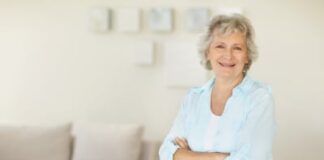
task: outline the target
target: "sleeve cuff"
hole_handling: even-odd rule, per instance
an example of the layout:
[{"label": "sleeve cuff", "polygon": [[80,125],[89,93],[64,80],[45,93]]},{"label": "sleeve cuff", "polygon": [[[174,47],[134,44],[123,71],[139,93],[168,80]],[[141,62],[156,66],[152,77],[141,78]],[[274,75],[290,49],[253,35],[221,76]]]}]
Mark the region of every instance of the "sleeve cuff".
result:
[{"label": "sleeve cuff", "polygon": [[170,147],[170,153],[171,153],[169,158],[167,159],[169,160],[173,160],[173,157],[178,148],[181,148],[177,145],[172,145],[172,147]]}]

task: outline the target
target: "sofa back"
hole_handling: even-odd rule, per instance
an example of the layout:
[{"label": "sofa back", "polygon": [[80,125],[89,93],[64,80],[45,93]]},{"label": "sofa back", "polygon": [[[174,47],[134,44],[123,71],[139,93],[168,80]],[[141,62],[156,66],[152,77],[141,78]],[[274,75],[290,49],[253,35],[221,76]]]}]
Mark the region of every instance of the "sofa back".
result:
[{"label": "sofa back", "polygon": [[54,126],[11,126],[7,125],[5,126],[0,126],[0,160],[70,160],[72,140],[72,137],[70,133],[71,127],[70,125]]},{"label": "sofa back", "polygon": [[95,125],[95,127],[83,126],[77,130],[70,124],[65,125],[55,126],[0,126],[0,160],[125,160],[158,160],[158,153],[160,142],[146,140],[142,140],[142,134],[143,128],[139,126],[129,125]]},{"label": "sofa back", "polygon": [[159,148],[161,144],[159,141],[154,141],[144,140],[142,143],[141,153],[140,158],[140,160],[158,160],[159,158],[158,159],[158,154]]}]

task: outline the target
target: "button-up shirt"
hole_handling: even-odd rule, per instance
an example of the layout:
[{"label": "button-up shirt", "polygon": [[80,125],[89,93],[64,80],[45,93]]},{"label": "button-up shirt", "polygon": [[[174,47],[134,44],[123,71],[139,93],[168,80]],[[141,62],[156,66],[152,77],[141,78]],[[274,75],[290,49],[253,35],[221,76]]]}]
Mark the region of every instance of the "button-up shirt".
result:
[{"label": "button-up shirt", "polygon": [[173,160],[173,155],[179,147],[174,141],[176,137],[180,137],[186,139],[191,150],[197,152],[217,152],[230,153],[226,160],[272,160],[272,147],[276,124],[274,114],[274,102],[271,90],[269,86],[260,82],[252,80],[247,74],[242,81],[233,89],[231,95],[226,102],[223,114],[219,116],[214,115],[211,110],[211,94],[215,81],[215,77],[210,80],[203,86],[190,89],[184,99],[182,105],[171,129],[164,140],[159,151],[160,160]]}]

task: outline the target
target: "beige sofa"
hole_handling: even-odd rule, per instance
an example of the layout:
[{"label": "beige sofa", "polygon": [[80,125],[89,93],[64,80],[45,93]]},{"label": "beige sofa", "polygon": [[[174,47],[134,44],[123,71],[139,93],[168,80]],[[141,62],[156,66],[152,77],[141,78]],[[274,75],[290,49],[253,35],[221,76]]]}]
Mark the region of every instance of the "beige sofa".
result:
[{"label": "beige sofa", "polygon": [[158,160],[158,150],[161,143],[142,139],[144,130],[140,125],[119,125],[97,124],[65,124],[67,125],[53,126],[31,126],[1,125],[0,128],[0,160]]}]

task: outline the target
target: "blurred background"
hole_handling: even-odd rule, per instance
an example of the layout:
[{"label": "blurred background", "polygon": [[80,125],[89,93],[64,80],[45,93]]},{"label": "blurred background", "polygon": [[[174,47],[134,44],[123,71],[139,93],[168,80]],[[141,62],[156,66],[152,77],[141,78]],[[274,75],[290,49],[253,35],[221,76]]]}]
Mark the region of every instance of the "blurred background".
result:
[{"label": "blurred background", "polygon": [[[276,102],[276,114],[278,125],[278,130],[275,142],[274,159],[279,160],[299,160],[310,159],[319,160],[324,159],[323,151],[324,147],[324,79],[324,1],[319,0],[176,0],[33,0],[0,0],[0,123],[53,123],[76,122],[109,123],[133,123],[145,125],[144,139],[161,141],[170,128],[186,92],[190,87],[175,87],[169,86],[166,80],[166,63],[164,44],[170,42],[197,41],[201,32],[186,32],[184,22],[186,9],[194,7],[202,7],[210,9],[210,15],[216,14],[219,8],[240,8],[246,16],[250,18],[256,31],[256,40],[259,50],[259,58],[251,67],[250,74],[252,78],[271,84]],[[151,31],[147,25],[147,13],[151,8],[168,7],[172,9],[173,25],[172,31],[160,33]],[[115,10],[127,7],[140,9],[140,27],[138,31],[130,33],[118,31],[115,25]],[[111,28],[106,31],[94,31],[89,28],[89,12],[95,7],[108,7],[112,12]],[[152,62],[148,65],[139,65],[134,62],[133,48],[134,42],[148,41],[154,43]],[[198,65],[199,59],[197,55],[197,62],[193,65]]]}]

